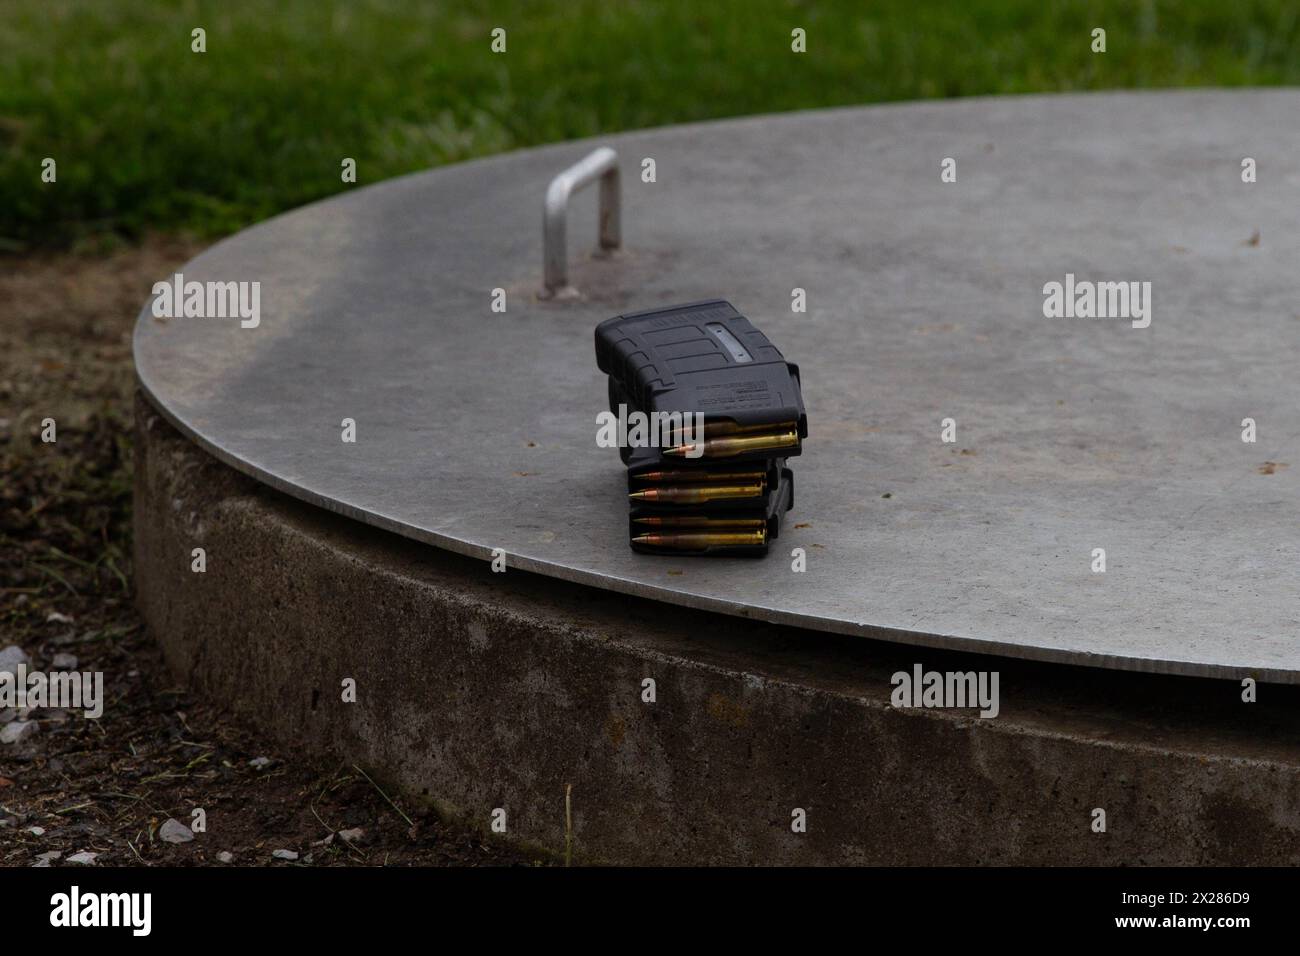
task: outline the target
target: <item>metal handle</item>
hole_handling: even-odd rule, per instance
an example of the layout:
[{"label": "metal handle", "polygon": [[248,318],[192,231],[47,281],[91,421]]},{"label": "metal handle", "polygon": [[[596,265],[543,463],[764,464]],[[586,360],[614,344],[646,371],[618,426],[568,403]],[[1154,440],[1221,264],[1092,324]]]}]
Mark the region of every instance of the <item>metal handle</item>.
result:
[{"label": "metal handle", "polygon": [[617,154],[609,147],[601,147],[561,173],[550,183],[545,197],[543,230],[544,250],[544,277],[546,293],[557,296],[566,290],[572,291],[568,285],[566,238],[567,210],[570,195],[600,178],[599,209],[599,244],[602,249],[616,249],[621,245],[620,182]]}]

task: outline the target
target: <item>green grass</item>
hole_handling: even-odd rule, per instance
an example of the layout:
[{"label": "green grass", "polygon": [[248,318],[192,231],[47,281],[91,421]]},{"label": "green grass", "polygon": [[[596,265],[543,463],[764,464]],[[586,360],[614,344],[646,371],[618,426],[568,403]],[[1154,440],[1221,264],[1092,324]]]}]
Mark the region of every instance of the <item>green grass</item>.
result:
[{"label": "green grass", "polygon": [[[1033,0],[851,0],[815,4],[773,0],[701,0],[655,3],[620,0],[522,0],[489,4],[314,0],[6,0],[0,7],[0,243],[10,248],[57,245],[89,236],[174,228],[218,235],[341,189],[340,161],[353,156],[362,183],[507,149],[616,130],[739,114],[914,98],[1107,88],[1298,83],[1300,77],[1300,28],[1293,0],[1195,0],[1172,2]],[[508,53],[489,51],[489,32],[498,25],[508,30]],[[808,53],[790,53],[790,30],[798,25],[808,31]],[[207,53],[190,52],[190,31],[198,25],[207,30]],[[1106,27],[1108,52],[1090,52],[1090,30]],[[43,157],[57,160],[58,183],[39,181]]]}]

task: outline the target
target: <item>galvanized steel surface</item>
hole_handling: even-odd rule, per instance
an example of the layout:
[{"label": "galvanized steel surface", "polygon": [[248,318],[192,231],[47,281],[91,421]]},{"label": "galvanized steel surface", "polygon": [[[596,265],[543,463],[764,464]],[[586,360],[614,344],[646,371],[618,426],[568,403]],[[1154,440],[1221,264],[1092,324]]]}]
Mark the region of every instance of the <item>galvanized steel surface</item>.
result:
[{"label": "galvanized steel surface", "polygon": [[[381,183],[278,217],[220,243],[183,268],[184,280],[261,282],[261,324],[243,329],[237,319],[139,317],[134,349],[141,386],[166,418],[224,461],[306,501],[433,545],[485,558],[502,548],[511,567],[688,606],[895,641],[1127,669],[1300,681],[1299,417],[1300,91],[1278,90],[980,99],[793,114],[673,127],[525,151]],[[767,559],[679,559],[635,555],[627,548],[626,489],[618,453],[594,444],[607,390],[593,357],[592,327],[614,313],[710,297],[729,298],[801,366],[811,432],[795,468],[795,507]],[[605,143],[622,158],[624,249],[596,258],[595,190],[575,196],[569,218],[570,278],[581,298],[544,300],[539,203],[554,175]],[[1081,280],[1152,282],[1153,322],[1043,317],[1043,285],[1071,273]],[[1258,161],[1259,182],[1242,183],[1242,158]],[[957,182],[939,182],[943,158],[957,159]],[[791,312],[793,288],[806,289],[808,312]],[[957,442],[940,442],[942,419],[956,420]],[[340,441],[342,419],[356,420],[356,444]],[[657,182],[640,178],[641,158],[655,158]],[[1258,442],[1241,441],[1242,419],[1257,422]],[[808,570],[792,572],[791,549],[804,548]],[[1106,573],[1091,571],[1093,549],[1106,549]],[[495,288],[506,290],[507,312],[490,310]]]}]

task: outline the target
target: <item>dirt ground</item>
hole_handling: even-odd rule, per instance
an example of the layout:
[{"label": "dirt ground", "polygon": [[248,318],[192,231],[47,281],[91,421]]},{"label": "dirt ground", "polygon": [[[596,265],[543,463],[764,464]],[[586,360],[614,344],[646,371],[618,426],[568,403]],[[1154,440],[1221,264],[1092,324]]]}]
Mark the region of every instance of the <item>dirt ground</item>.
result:
[{"label": "dirt ground", "polygon": [[[190,240],[156,237],[134,247],[102,252],[0,258],[0,652],[16,644],[27,653],[31,669],[104,672],[104,714],[98,721],[55,709],[0,713],[0,731],[22,718],[35,722],[24,739],[0,745],[0,865],[528,865],[539,861],[386,794],[358,767],[315,760],[274,748],[253,729],[175,686],[133,607],[131,553],[131,328],[153,282],[167,276],[202,248]],[[185,842],[166,842],[159,831],[169,818],[190,826],[196,806],[206,811],[206,829]],[[55,419],[55,443],[42,442],[43,419]]]}]

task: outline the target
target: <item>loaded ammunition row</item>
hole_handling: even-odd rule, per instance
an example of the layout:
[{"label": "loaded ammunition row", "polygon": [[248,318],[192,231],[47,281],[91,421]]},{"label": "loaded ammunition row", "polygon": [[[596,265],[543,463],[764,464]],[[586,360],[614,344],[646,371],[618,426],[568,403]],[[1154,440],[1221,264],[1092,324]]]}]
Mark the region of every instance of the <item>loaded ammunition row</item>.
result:
[{"label": "loaded ammunition row", "polygon": [[651,553],[738,554],[764,554],[771,540],[778,536],[782,517],[792,504],[793,485],[791,471],[778,458],[769,469],[743,472],[717,472],[703,465],[684,475],[673,469],[629,470],[629,539],[634,550]]},{"label": "loaded ammunition row", "polygon": [[775,428],[765,428],[759,433],[726,435],[673,445],[664,449],[664,455],[673,458],[697,458],[710,459],[725,458],[746,454],[788,451],[799,446],[799,434],[789,425],[782,425]]}]

